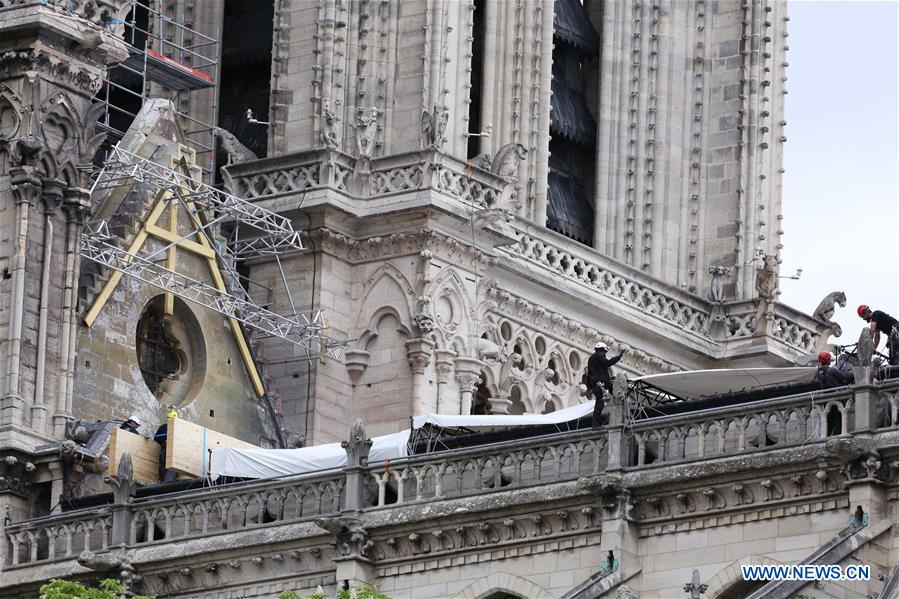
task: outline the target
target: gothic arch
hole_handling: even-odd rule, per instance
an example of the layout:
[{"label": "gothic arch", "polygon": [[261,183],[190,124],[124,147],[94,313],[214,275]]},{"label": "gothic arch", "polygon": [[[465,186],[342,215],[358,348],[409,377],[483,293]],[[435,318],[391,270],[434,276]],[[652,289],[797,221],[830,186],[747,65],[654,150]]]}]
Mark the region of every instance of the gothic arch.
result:
[{"label": "gothic arch", "polygon": [[718,572],[710,581],[706,596],[712,599],[723,599],[731,597],[740,597],[745,596],[740,588],[746,581],[742,578],[741,565],[777,565],[782,563],[772,558],[758,555],[749,555],[733,562]]},{"label": "gothic arch", "polygon": [[510,573],[494,572],[477,580],[460,592],[459,597],[466,599],[487,599],[495,593],[506,593],[526,599],[551,599],[551,595],[546,590],[526,579]]},{"label": "gothic arch", "polygon": [[[357,324],[357,331],[372,322],[373,315],[385,306],[392,306],[400,323],[410,323],[412,311],[411,299],[414,294],[411,282],[393,264],[383,264],[369,276],[360,303],[362,307]],[[375,301],[374,296],[376,291],[382,292]],[[378,307],[373,310],[371,305],[377,303]]]},{"label": "gothic arch", "polygon": [[391,317],[397,320],[398,326],[397,331],[402,337],[409,338],[412,336],[410,330],[405,326],[399,313],[393,306],[383,306],[374,312],[368,320],[368,325],[364,332],[360,335],[358,345],[361,349],[367,349],[374,343],[378,336],[380,326],[385,317]]}]

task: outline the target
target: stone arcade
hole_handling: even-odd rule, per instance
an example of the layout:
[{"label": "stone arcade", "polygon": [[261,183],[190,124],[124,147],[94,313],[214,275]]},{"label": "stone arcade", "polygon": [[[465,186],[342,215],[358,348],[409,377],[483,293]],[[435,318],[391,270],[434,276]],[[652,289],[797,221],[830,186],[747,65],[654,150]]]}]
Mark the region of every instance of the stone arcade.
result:
[{"label": "stone arcade", "polygon": [[[341,359],[308,360],[289,343],[236,326],[221,315],[126,277],[103,293],[113,274],[80,257],[82,227],[100,215],[129,243],[155,218],[172,240],[190,223],[188,213],[153,214],[153,203],[138,196],[91,203],[89,174],[104,137],[95,130],[99,104],[91,104],[110,68],[130,56],[121,31],[134,5],[129,0],[0,1],[0,513],[0,597],[26,597],[52,577],[120,576],[133,590],[165,597],[275,597],[284,589],[311,591],[370,581],[392,597],[749,597],[870,597],[899,586],[892,529],[897,506],[899,383],[875,381],[870,360],[858,367],[854,387],[776,397],[634,421],[625,402],[625,377],[695,369],[795,365],[823,348],[834,331],[832,301],[811,316],[778,302],[787,4],[768,0],[403,0],[273,0],[272,44],[258,60],[270,67],[267,124],[229,134],[219,175],[225,191],[289,218],[308,248],[275,261],[263,253],[239,265],[254,301],[275,313],[321,308],[331,338],[353,340]],[[262,447],[344,441],[348,466],[311,475],[154,495],[135,483],[129,459],[108,471],[104,456],[74,444],[75,422],[139,416],[145,436],[162,423],[167,404],[176,404],[184,418]],[[545,413],[586,401],[583,370],[597,340],[624,351],[605,427],[369,464],[367,438],[404,429],[414,414]],[[209,117],[208,90],[181,96],[153,83],[155,118],[136,122],[123,141],[146,159],[198,173],[195,149],[174,110]],[[871,565],[871,581],[753,585],[740,578],[740,565],[805,561]],[[157,3],[208,35],[220,30],[240,2],[175,0]],[[181,273],[205,273],[204,250],[182,243],[169,264]],[[60,501],[100,494],[108,501],[81,510],[61,511]]]}]

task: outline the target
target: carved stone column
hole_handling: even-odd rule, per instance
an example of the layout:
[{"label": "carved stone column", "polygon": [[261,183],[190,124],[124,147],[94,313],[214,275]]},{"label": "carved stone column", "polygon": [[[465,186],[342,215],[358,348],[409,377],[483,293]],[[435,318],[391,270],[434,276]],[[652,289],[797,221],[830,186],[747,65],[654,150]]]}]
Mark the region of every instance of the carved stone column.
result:
[{"label": "carved stone column", "polygon": [[34,166],[22,166],[10,168],[10,183],[15,206],[15,240],[14,253],[10,260],[11,286],[11,305],[9,311],[7,371],[6,387],[0,405],[0,425],[23,425],[24,401],[20,388],[21,372],[21,351],[23,332],[26,274],[26,255],[28,236],[29,211],[41,194],[43,183]]},{"label": "carved stone column", "polygon": [[612,472],[616,471],[627,465],[627,444],[624,434],[624,424],[626,405],[626,397],[628,389],[628,380],[625,373],[619,371],[613,382],[613,391],[606,407],[609,417],[609,421],[606,428],[608,432],[608,454],[607,471]]},{"label": "carved stone column", "polygon": [[112,489],[114,501],[111,507],[112,519],[111,546],[123,546],[129,542],[129,538],[131,523],[130,503],[137,486],[136,482],[133,477],[133,467],[130,455],[125,452],[119,462],[117,473],[113,476],[104,477],[104,482],[108,484]]},{"label": "carved stone column", "polygon": [[366,435],[362,419],[356,419],[351,429],[349,440],[341,443],[347,454],[347,465],[344,471],[346,475],[345,498],[344,512],[359,512],[364,506],[364,482],[368,457],[372,442]]},{"label": "carved stone column", "polygon": [[39,315],[36,350],[37,352],[34,397],[31,408],[31,428],[40,433],[47,433],[48,408],[45,395],[48,323],[51,273],[55,260],[53,252],[53,241],[54,237],[53,218],[57,208],[62,203],[64,182],[60,180],[45,179],[43,183],[43,254],[41,260]]},{"label": "carved stone column", "polygon": [[435,344],[432,340],[425,338],[417,338],[406,341],[407,357],[412,373],[412,415],[419,415],[427,414],[432,412],[430,402],[425,399],[425,387],[427,383],[424,374],[431,361]]},{"label": "carved stone column", "polygon": [[73,395],[78,321],[75,315],[75,309],[77,305],[77,286],[79,278],[81,262],[79,252],[80,240],[85,219],[90,209],[90,196],[87,189],[75,187],[71,187],[64,190],[63,208],[66,215],[66,242],[63,291],[60,321],[59,372],[55,412],[53,417],[54,423],[54,434],[58,439],[64,436],[67,423],[73,419]]},{"label": "carved stone column", "polygon": [[480,373],[485,363],[478,359],[466,357],[458,357],[455,361],[455,373],[456,379],[460,386],[461,398],[460,414],[467,415],[471,413],[473,395],[480,381]]},{"label": "carved stone column", "polygon": [[[446,349],[437,349],[436,356],[435,366],[437,374],[437,391],[435,411],[437,413],[447,412],[447,408],[444,404],[447,397],[447,389],[453,369],[454,361],[457,356],[457,352]],[[440,400],[444,400],[443,405]]]}]

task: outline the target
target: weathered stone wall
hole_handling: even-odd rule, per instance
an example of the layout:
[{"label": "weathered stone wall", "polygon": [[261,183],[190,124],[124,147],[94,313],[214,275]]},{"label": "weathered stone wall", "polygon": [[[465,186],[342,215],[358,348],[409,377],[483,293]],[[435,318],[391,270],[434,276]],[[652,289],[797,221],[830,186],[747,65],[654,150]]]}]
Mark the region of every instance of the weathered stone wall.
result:
[{"label": "weathered stone wall", "polygon": [[[188,323],[187,330],[174,331],[183,341],[188,371],[181,375],[172,388],[156,398],[147,386],[139,368],[136,349],[138,322],[148,302],[163,293],[157,288],[127,276],[120,280],[113,294],[91,327],[79,326],[73,415],[88,420],[124,419],[134,414],[141,420],[143,435],[152,434],[165,419],[166,404],[176,404],[183,416],[201,425],[255,444],[270,446],[274,444],[272,419],[261,399],[256,396],[230,326],[223,316],[204,307],[176,300],[175,323]],[[198,280],[208,281],[210,276],[205,261],[179,249],[177,270]],[[142,252],[151,253],[162,246],[151,240]],[[168,219],[162,218],[159,225],[165,227]],[[93,294],[84,308],[92,306]],[[183,213],[179,221],[188,221]],[[97,289],[106,280],[99,279]],[[193,387],[189,391],[182,389],[186,385]]]}]

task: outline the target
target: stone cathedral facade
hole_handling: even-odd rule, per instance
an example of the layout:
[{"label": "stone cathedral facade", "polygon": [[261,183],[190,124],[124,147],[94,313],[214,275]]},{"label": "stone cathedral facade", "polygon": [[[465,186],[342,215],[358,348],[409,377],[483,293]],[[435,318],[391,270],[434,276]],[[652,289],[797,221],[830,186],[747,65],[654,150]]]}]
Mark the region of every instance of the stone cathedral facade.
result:
[{"label": "stone cathedral facade", "polygon": [[[278,314],[321,308],[329,337],[350,341],[342,359],[310,359],[288,342],[242,329],[217,314],[127,278],[110,285],[112,274],[80,257],[84,224],[104,218],[128,241],[158,215],[150,202],[90,198],[91,174],[105,138],[97,96],[108,70],[134,54],[122,29],[136,5],[126,0],[72,1],[0,1],[0,514],[0,597],[31,596],[49,578],[119,576],[132,590],[164,597],[276,597],[282,590],[329,591],[368,581],[392,597],[842,597],[895,596],[896,430],[899,390],[894,382],[875,382],[870,365],[857,369],[855,386],[635,421],[624,403],[626,378],[683,370],[802,365],[839,330],[822,311],[816,317],[778,302],[788,17],[786,3],[766,0],[280,0],[269,3],[169,0],[150,3],[210,36],[222,32],[221,81],[205,91],[176,97],[164,84],[148,84],[156,113],[142,112],[121,143],[145,159],[201,172],[188,123],[172,111],[216,121],[235,136],[208,177],[226,191],[290,219],[307,249],[276,260],[263,253],[239,264],[254,302]],[[167,404],[193,422],[267,448],[345,441],[348,467],[297,477],[157,495],[73,442],[74,423],[139,416],[145,436],[163,422]],[[607,427],[369,464],[367,437],[403,430],[415,414],[545,414],[585,402],[584,367],[598,340],[623,353]],[[801,562],[872,565],[870,581],[809,584],[742,581],[739,565]],[[181,251],[169,264],[184,273],[200,273],[205,263]],[[159,222],[174,239],[188,218],[171,212]],[[176,365],[154,357],[165,347]],[[77,498],[82,509],[61,510]]]}]

